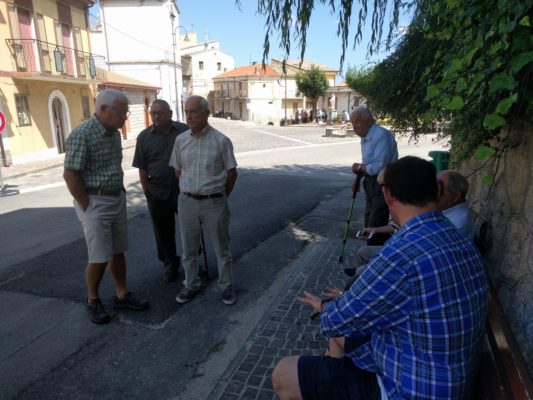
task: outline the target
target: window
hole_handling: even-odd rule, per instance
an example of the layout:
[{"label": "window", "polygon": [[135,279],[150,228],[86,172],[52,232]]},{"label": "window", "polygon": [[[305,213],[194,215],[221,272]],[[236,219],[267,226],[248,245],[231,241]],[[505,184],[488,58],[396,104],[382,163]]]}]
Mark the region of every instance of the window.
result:
[{"label": "window", "polygon": [[220,71],[221,69],[221,62],[217,62],[217,70]]},{"label": "window", "polygon": [[204,63],[203,61],[199,61],[199,69],[202,70],[204,69]]},{"label": "window", "polygon": [[19,122],[19,126],[27,126],[31,125],[28,103],[28,98],[27,94],[15,94],[15,99],[17,114]]},{"label": "window", "polygon": [[78,76],[83,77],[87,77],[87,69],[86,60],[84,56],[83,49],[82,39],[81,34],[81,30],[78,28],[74,28],[72,32],[73,34],[75,47],[76,59],[76,63],[78,74]]},{"label": "window", "polygon": [[91,115],[90,113],[89,96],[85,95],[82,95],[81,101],[82,99],[82,105],[83,119],[86,120],[90,119]]},{"label": "window", "polygon": [[41,71],[51,73],[51,56],[47,41],[46,28],[45,29],[44,15],[37,13],[36,15],[35,22],[37,37],[39,40],[38,47],[40,51],[41,59]]}]

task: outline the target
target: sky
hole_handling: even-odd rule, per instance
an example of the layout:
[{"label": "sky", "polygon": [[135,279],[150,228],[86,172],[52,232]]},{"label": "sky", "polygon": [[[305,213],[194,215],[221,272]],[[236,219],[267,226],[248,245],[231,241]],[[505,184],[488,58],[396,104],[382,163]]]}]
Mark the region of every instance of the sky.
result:
[{"label": "sky", "polygon": [[[265,25],[266,17],[257,13],[258,0],[240,0],[240,10],[234,0],[178,0],[177,4],[180,12],[179,23],[187,32],[196,32],[198,43],[207,40],[218,40],[220,44],[220,50],[234,57],[236,67],[248,65],[254,62],[261,62],[263,54],[263,44],[266,31]],[[339,70],[340,64],[341,48],[342,40],[336,35],[337,27],[338,11],[332,15],[329,7],[315,0],[315,6],[307,35],[307,44],[304,59],[334,68]],[[384,51],[371,57],[367,56],[367,45],[371,32],[369,28],[365,27],[362,40],[353,50],[357,19],[358,9],[355,5],[352,11],[352,23],[350,27],[350,38],[341,75],[349,67],[364,67],[381,60],[388,54]],[[279,33],[274,31],[270,38],[269,62],[272,58],[283,59],[285,53],[279,46]],[[294,60],[300,58],[300,51],[297,41],[292,41],[290,59]],[[411,15],[401,13],[399,26],[407,26]],[[90,14],[97,14],[97,7]],[[184,34],[184,30],[180,28],[180,34]],[[369,8],[368,17],[372,12]]]},{"label": "sky", "polygon": [[[178,0],[178,5],[180,12],[180,25],[184,26],[186,30],[196,32],[199,42],[204,40],[206,36],[211,40],[219,40],[221,51],[235,56],[235,66],[249,65],[254,61],[261,62],[263,53],[263,43],[266,32],[265,23],[267,17],[257,14],[257,0],[241,0],[241,11],[237,7],[234,0]],[[336,35],[338,15],[331,15],[330,7],[315,0],[315,7],[307,36],[305,59],[338,69],[340,65],[341,48],[342,40]],[[343,69],[349,66],[360,67],[385,58],[386,52],[368,59],[366,43],[370,37],[370,29],[364,30],[362,43],[353,49],[353,38],[357,29],[355,21],[350,28],[350,41],[347,50]],[[282,59],[284,52],[278,47],[279,37],[277,32],[271,36],[269,59],[274,58]],[[291,48],[290,59],[299,59],[300,53],[299,47],[294,42]],[[400,15],[400,26],[409,24],[410,15]],[[352,16],[357,15],[358,11],[354,6]]]}]

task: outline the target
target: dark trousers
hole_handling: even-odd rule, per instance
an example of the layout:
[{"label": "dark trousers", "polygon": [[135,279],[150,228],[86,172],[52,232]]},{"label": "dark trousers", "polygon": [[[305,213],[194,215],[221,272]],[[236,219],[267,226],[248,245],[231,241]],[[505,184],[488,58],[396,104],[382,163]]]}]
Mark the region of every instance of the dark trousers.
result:
[{"label": "dark trousers", "polygon": [[380,186],[377,181],[377,177],[371,176],[365,176],[363,183],[364,191],[365,189],[366,201],[365,214],[364,223],[365,227],[377,227],[387,225],[389,220],[389,210],[387,206]]},{"label": "dark trousers", "polygon": [[148,193],[146,195],[149,212],[151,217],[156,241],[159,260],[165,264],[169,264],[175,261],[176,257],[175,226],[175,218],[177,214],[177,204],[178,192],[170,193],[168,199],[162,199],[156,198]]}]

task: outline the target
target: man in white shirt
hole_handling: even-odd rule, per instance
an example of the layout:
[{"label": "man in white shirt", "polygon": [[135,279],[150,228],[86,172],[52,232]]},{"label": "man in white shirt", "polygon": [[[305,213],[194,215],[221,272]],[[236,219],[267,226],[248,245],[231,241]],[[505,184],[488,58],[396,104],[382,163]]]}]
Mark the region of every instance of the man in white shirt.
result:
[{"label": "man in white shirt", "polygon": [[201,227],[205,228],[211,240],[217,259],[219,277],[218,284],[222,292],[222,302],[227,305],[233,305],[236,301],[232,283],[232,261],[229,230],[230,215],[227,198],[232,191],[237,179],[237,165],[231,140],[208,124],[209,108],[207,100],[200,96],[192,96],[187,99],[184,109],[187,123],[191,129],[177,136],[169,164],[174,168],[179,181],[180,193],[178,200],[178,214],[182,246],[182,263],[185,273],[184,287],[176,297],[176,301],[181,304],[191,301],[200,290],[201,283],[198,277],[198,267],[197,253],[200,243]]},{"label": "man in white shirt", "polygon": [[450,222],[465,234],[468,238],[473,239],[475,234],[475,227],[474,218],[466,200],[466,196],[469,188],[469,184],[465,177],[453,170],[446,170],[438,173],[437,178],[439,189],[439,195],[437,207]]}]

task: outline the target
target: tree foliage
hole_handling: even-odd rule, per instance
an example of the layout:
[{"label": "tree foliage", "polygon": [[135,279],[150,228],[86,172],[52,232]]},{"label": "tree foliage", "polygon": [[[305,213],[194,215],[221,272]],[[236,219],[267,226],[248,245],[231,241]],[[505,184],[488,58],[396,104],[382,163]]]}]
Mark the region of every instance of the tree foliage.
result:
[{"label": "tree foliage", "polygon": [[313,64],[310,69],[296,74],[296,83],[298,91],[312,100],[314,110],[316,111],[316,103],[319,97],[324,96],[329,86],[325,73],[315,66]]},{"label": "tree foliage", "polygon": [[[337,35],[341,38],[342,44],[340,50],[340,64],[342,68],[350,38],[349,33],[352,20],[352,12],[356,3],[360,5],[357,15],[357,29],[353,39],[353,48],[361,41],[363,29],[367,21],[369,5],[373,8],[370,18],[372,29],[368,50],[370,55],[379,50],[382,45],[383,30],[385,15],[390,12],[391,19],[386,36],[385,45],[387,50],[393,38],[393,29],[398,23],[400,10],[405,4],[400,0],[361,0],[357,2],[350,0],[258,0],[258,13],[265,16],[266,20],[265,24],[266,32],[264,41],[263,64],[267,62],[270,49],[270,37],[274,31],[279,32],[280,39],[279,46],[285,50],[285,57],[290,56],[292,36],[299,42],[300,50],[300,59],[304,58],[307,41],[307,32],[315,5],[320,4],[329,8],[332,14],[337,13],[338,17]],[[240,4],[240,0],[236,0],[236,4]]]},{"label": "tree foliage", "polygon": [[439,114],[447,113],[450,124],[447,132],[451,137],[456,159],[463,159],[473,154],[478,147],[492,143],[503,127],[510,128],[515,121],[519,120],[531,122],[532,109],[533,40],[530,17],[533,6],[533,0],[501,0],[489,2],[482,0],[468,1],[448,0],[444,2],[427,2],[426,11],[418,15],[416,23],[420,24],[428,38],[439,41],[439,48],[433,60],[426,69],[422,77],[427,87],[425,100],[429,101],[431,107],[424,117],[430,119]]},{"label": "tree foliage", "polygon": [[[415,16],[408,30],[390,57],[370,70],[350,70],[347,79],[351,86],[365,95],[378,110],[391,116],[399,128],[413,128],[415,133],[421,131],[426,124],[445,120],[449,124],[445,132],[451,136],[452,148],[456,160],[467,158],[483,146],[493,146],[503,150],[507,144],[495,142],[502,128],[510,128],[516,120],[531,122],[532,114],[533,36],[531,32],[533,0],[413,0],[410,5],[415,7]],[[273,30],[280,31],[280,44],[289,54],[292,37],[291,28],[300,44],[302,60],[305,54],[306,36],[312,11],[316,4],[326,5],[339,15],[338,35],[342,38],[340,61],[342,66],[348,42],[349,27],[353,12],[358,5],[357,32],[354,38],[354,46],[359,42],[368,10],[367,1],[340,0],[258,0],[258,11],[266,17],[266,35],[264,45],[264,59],[268,57],[270,46],[269,38]],[[387,8],[393,11],[386,42],[389,46],[392,36],[392,27],[396,26],[403,3],[397,0],[375,0],[371,19],[372,31],[369,48],[370,52],[379,49]]]},{"label": "tree foliage", "polygon": [[389,116],[395,129],[403,131],[411,129],[417,134],[426,130],[429,123],[420,117],[430,110],[429,102],[425,101],[426,87],[421,78],[427,66],[431,63],[438,48],[438,44],[435,40],[427,39],[419,29],[412,27],[406,34],[394,53],[385,60],[374,67],[365,69],[349,68],[345,78],[348,85],[365,97],[375,113]]}]

